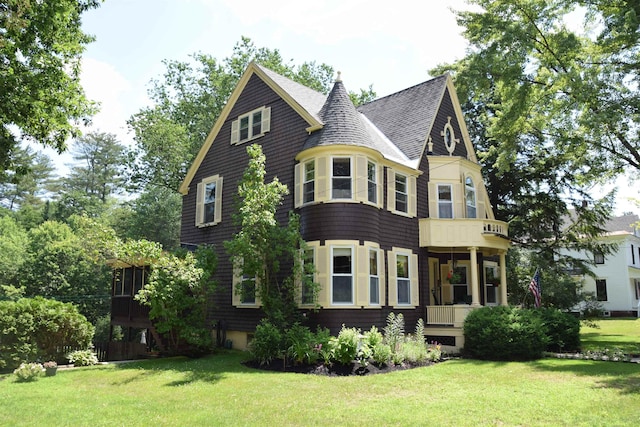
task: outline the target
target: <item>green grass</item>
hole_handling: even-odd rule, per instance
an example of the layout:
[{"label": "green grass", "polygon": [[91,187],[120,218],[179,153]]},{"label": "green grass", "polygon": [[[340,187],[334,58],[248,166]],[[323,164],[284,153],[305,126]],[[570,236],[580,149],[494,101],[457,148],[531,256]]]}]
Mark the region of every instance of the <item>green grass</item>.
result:
[{"label": "green grass", "polygon": [[606,319],[597,321],[597,328],[585,327],[581,327],[581,342],[583,351],[590,350],[601,350],[606,348],[611,349],[618,348],[629,354],[640,354],[640,319],[634,318],[622,318],[620,319]]},{"label": "green grass", "polygon": [[525,363],[485,362],[469,360],[453,360],[428,367],[364,377],[329,377],[253,370],[240,364],[248,355],[234,350],[199,359],[162,359],[58,371],[55,377],[44,377],[33,383],[17,383],[12,375],[0,377],[0,426],[172,426],[253,425],[257,426],[338,425],[408,426],[547,425],[595,426],[599,425],[632,426],[640,425],[640,364],[575,360],[546,359]]}]

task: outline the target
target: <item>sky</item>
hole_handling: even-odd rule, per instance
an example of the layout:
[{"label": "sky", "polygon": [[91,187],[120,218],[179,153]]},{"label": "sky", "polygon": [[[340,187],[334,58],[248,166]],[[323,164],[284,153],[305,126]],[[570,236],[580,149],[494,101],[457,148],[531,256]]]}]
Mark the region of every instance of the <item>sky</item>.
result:
[{"label": "sky", "polygon": [[[279,50],[283,58],[297,64],[308,62],[326,63],[340,73],[346,89],[357,92],[372,85],[378,96],[384,96],[430,79],[429,70],[439,64],[453,62],[464,57],[467,45],[452,11],[470,8],[464,0],[269,0],[106,0],[101,6],[82,14],[83,31],[96,37],[96,41],[88,45],[83,56],[81,81],[88,97],[100,103],[101,111],[94,117],[92,127],[84,130],[114,133],[123,144],[133,144],[133,135],[128,132],[126,121],[131,115],[152,104],[147,95],[152,79],[160,79],[165,69],[162,60],[188,61],[191,55],[199,52],[209,54],[220,60],[231,56],[233,47],[245,36],[250,38],[256,46]],[[619,208],[615,211],[639,210],[623,200],[625,195],[634,193],[632,185],[620,185],[624,195],[618,198]],[[67,154],[60,157],[52,156],[58,164],[70,162]]]}]

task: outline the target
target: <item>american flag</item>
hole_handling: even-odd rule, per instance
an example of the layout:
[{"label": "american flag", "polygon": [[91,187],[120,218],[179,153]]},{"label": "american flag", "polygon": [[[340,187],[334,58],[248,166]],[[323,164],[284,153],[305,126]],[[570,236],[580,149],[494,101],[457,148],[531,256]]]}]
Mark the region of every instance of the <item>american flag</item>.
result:
[{"label": "american flag", "polygon": [[541,304],[541,293],[540,276],[539,269],[536,269],[536,271],[530,282],[529,286],[529,290],[530,290],[534,297],[535,303],[535,308],[539,308]]}]

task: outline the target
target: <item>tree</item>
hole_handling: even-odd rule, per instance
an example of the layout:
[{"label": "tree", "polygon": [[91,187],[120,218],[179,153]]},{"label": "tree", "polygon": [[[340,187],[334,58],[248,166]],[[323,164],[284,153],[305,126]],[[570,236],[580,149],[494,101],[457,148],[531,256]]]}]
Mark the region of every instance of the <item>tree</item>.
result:
[{"label": "tree", "polygon": [[64,221],[72,215],[85,213],[91,216],[97,217],[107,209],[112,196],[119,193],[124,185],[124,180],[121,175],[124,163],[124,148],[117,140],[115,135],[111,134],[94,132],[77,139],[72,149],[73,158],[76,163],[71,168],[70,174],[61,180],[60,199],[57,204],[56,218]]},{"label": "tree", "polygon": [[66,224],[53,221],[47,221],[28,232],[28,242],[26,248],[27,255],[20,274],[20,283],[25,289],[25,297],[41,296],[61,301],[72,302],[78,305],[80,311],[92,322],[109,311],[110,285],[110,272],[106,265],[94,261],[83,246],[84,233],[75,234],[71,227]]},{"label": "tree", "polygon": [[0,175],[11,162],[12,153],[20,139],[27,139],[64,151],[67,138],[79,135],[76,122],[87,122],[94,111],[93,105],[86,98],[79,79],[81,55],[85,45],[94,39],[81,31],[81,13],[99,6],[99,0],[59,0],[54,2],[46,1],[8,0],[0,4],[0,135]]},{"label": "tree", "polygon": [[27,247],[28,239],[27,232],[11,217],[7,215],[0,218],[0,286],[7,286],[18,287],[19,275],[22,270],[27,258]]},{"label": "tree", "polygon": [[[260,300],[266,316],[266,320],[283,331],[300,319],[296,297],[296,279],[308,279],[308,275],[303,274],[302,268],[312,268],[312,264],[302,262],[302,255],[305,245],[300,233],[300,226],[298,216],[290,212],[288,225],[282,226],[277,220],[276,211],[289,189],[275,177],[271,183],[264,183],[266,159],[259,145],[253,144],[247,148],[249,163],[238,186],[238,205],[233,222],[240,227],[240,231],[235,234],[232,240],[225,242],[225,247],[234,266],[255,285],[255,293]],[[280,264],[293,265],[289,276],[282,278],[280,272]],[[232,292],[245,293],[243,282]]]},{"label": "tree", "polygon": [[44,203],[41,197],[48,187],[52,179],[55,168],[50,158],[42,153],[36,152],[28,146],[24,147],[16,146],[13,151],[13,166],[4,171],[4,181],[0,180],[0,206],[13,211],[26,206],[37,208],[41,208]]},{"label": "tree", "polygon": [[163,187],[157,186],[150,186],[131,203],[131,214],[126,220],[125,236],[132,239],[144,239],[160,243],[167,250],[173,250],[179,247],[180,220],[182,201],[179,194]]},{"label": "tree", "polygon": [[[469,100],[463,106],[478,148],[496,217],[510,223],[509,234],[516,244],[534,251],[541,268],[558,266],[566,271],[576,268],[589,271],[589,263],[563,256],[561,251],[566,248],[580,251],[609,253],[614,249],[593,239],[604,231],[602,227],[612,211],[613,193],[597,200],[589,194],[594,183],[602,183],[631,167],[639,170],[637,123],[639,118],[640,93],[634,83],[637,79],[637,20],[634,9],[622,2],[587,2],[560,0],[529,0],[507,1],[474,0],[470,2],[481,7],[480,11],[458,12],[458,19],[471,46],[465,58],[454,64],[440,67],[433,72],[452,71],[461,99]],[[572,31],[567,22],[580,11],[585,11],[586,25],[583,32]],[[630,20],[619,19],[627,13]]]},{"label": "tree", "polygon": [[[192,61],[186,62],[164,60],[166,70],[162,78],[153,80],[149,95],[156,105],[143,109],[132,116],[128,122],[135,135],[136,146],[130,154],[131,179],[137,186],[153,184],[177,191],[189,167],[221,112],[242,74],[250,62],[254,61],[276,72],[322,93],[328,93],[331,88],[334,72],[329,65],[306,62],[299,66],[284,61],[278,49],[257,48],[249,38],[244,37],[235,46],[231,56],[220,61],[209,55],[200,53],[192,55]],[[353,97],[361,102],[372,99],[375,95],[371,88]]]}]

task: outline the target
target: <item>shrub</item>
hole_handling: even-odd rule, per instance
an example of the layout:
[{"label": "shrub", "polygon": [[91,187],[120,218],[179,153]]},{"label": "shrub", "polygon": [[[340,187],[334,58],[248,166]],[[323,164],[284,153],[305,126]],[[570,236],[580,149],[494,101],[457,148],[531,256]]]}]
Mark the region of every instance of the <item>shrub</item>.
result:
[{"label": "shrub", "polygon": [[325,365],[330,365],[333,359],[333,354],[332,337],[328,328],[318,328],[315,335],[315,341],[314,350]]},{"label": "shrub", "polygon": [[70,353],[67,356],[68,361],[75,366],[88,366],[95,365],[99,363],[99,361],[95,353],[91,350],[87,349],[88,350],[77,350]]},{"label": "shrub", "polygon": [[358,354],[358,346],[360,338],[360,331],[355,328],[348,328],[343,324],[338,336],[339,337],[333,339],[333,353],[336,361],[343,364],[348,364],[354,361]]},{"label": "shrub", "polygon": [[374,348],[379,344],[383,342],[384,338],[382,334],[374,324],[369,331],[365,332],[363,336],[363,340],[370,348]]},{"label": "shrub", "polygon": [[548,341],[546,334],[546,329],[540,317],[529,310],[501,306],[499,307],[485,307],[474,310],[466,317],[464,324],[464,331],[465,341],[464,352],[467,356],[480,359],[497,360],[529,360],[536,359],[541,357]]},{"label": "shrub", "polygon": [[14,373],[17,377],[17,381],[22,382],[36,381],[42,374],[44,369],[42,365],[38,363],[22,363],[19,367],[14,370]]},{"label": "shrub", "polygon": [[294,364],[307,363],[313,363],[317,358],[317,352],[314,350],[316,342],[314,334],[310,331],[308,327],[295,323],[285,334],[286,355],[293,360]]},{"label": "shrub", "polygon": [[442,358],[442,354],[441,345],[435,342],[433,342],[427,346],[427,360],[431,361],[432,362],[438,362]]},{"label": "shrub", "polygon": [[549,340],[546,349],[549,351],[578,351],[580,348],[580,320],[576,317],[570,314],[554,308],[542,308],[534,311],[541,319],[546,329],[546,334]]},{"label": "shrub", "polygon": [[427,349],[425,343],[410,339],[402,343],[400,347],[399,353],[401,353],[403,357],[404,361],[411,363],[424,363],[427,359]]},{"label": "shrub", "polygon": [[391,349],[389,345],[382,342],[375,345],[372,349],[373,353],[371,359],[372,357],[373,362],[379,365],[386,365],[391,361],[392,353]]},{"label": "shrub", "polygon": [[272,360],[283,357],[284,337],[278,328],[265,319],[264,318],[257,327],[253,338],[249,345],[250,352],[255,360],[262,365],[269,364]]},{"label": "shrub", "polygon": [[66,346],[86,348],[91,344],[94,328],[73,304],[37,297],[35,298],[22,298],[16,301],[0,301],[0,332],[0,369],[10,370],[29,360],[49,360],[64,361],[64,356],[61,349]]}]

